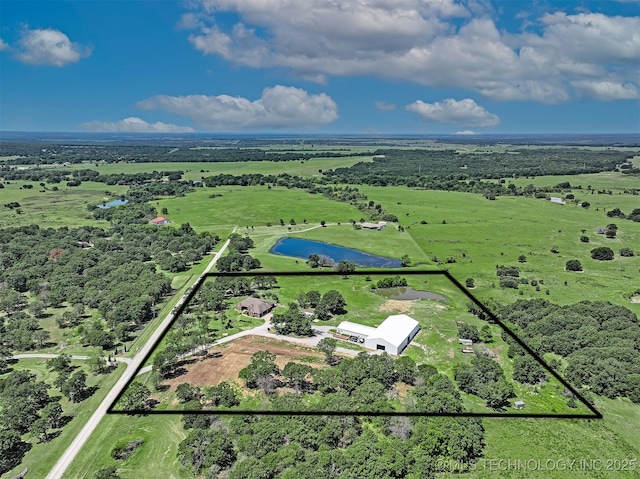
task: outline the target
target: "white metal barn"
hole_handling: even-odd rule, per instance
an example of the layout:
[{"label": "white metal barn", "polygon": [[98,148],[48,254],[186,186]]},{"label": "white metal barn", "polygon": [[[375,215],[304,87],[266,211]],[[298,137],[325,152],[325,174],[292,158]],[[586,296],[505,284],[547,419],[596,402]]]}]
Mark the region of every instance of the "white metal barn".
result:
[{"label": "white metal barn", "polygon": [[359,338],[364,340],[369,336],[375,333],[376,329],[372,327],[355,323],[348,321],[344,321],[339,324],[337,329],[337,333],[349,336],[355,336]]},{"label": "white metal barn", "polygon": [[413,339],[420,329],[418,321],[404,314],[390,316],[376,328],[374,328],[346,321],[342,322],[337,328],[339,333],[351,336],[356,336],[362,344],[364,339],[364,346],[369,349],[386,351],[388,354],[399,355]]}]

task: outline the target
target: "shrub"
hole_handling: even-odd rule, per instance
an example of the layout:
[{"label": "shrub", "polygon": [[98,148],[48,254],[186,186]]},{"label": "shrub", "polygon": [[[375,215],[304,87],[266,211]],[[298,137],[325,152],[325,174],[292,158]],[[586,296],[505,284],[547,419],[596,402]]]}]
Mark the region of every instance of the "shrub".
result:
[{"label": "shrub", "polygon": [[582,271],[583,269],[579,260],[575,259],[573,259],[566,262],[566,270],[569,271]]},{"label": "shrub", "polygon": [[503,288],[507,288],[518,289],[518,283],[519,285],[517,278],[509,276],[501,276],[500,279],[500,287]]},{"label": "shrub", "polygon": [[468,288],[473,288],[475,287],[474,280],[473,278],[467,278],[465,281],[465,286]]},{"label": "shrub", "polygon": [[622,248],[620,251],[620,256],[623,257],[630,257],[634,256],[634,253],[632,249],[630,248]]},{"label": "shrub", "polygon": [[584,243],[588,243],[589,241],[589,237],[584,235],[580,237],[580,241]]},{"label": "shrub", "polygon": [[521,263],[525,263],[527,260],[525,255],[521,255],[518,257],[518,261]]},{"label": "shrub", "polygon": [[614,253],[612,249],[608,247],[599,247],[591,250],[591,255],[592,259],[603,261],[614,260]]}]

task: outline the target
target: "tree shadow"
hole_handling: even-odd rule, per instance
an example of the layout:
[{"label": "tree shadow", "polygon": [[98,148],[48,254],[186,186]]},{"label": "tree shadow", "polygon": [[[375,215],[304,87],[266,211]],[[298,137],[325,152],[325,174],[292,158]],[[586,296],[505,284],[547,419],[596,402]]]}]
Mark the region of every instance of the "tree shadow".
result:
[{"label": "tree shadow", "polygon": [[99,389],[98,386],[92,386],[85,388],[81,396],[77,398],[77,403],[81,402],[89,398],[90,397]]},{"label": "tree shadow", "polygon": [[48,443],[62,434],[62,430],[57,430],[53,432],[48,434],[45,438],[40,438],[37,443]]},{"label": "tree shadow", "polygon": [[63,417],[62,415],[58,421],[58,428],[62,429],[74,419],[74,417],[70,415],[64,415]]},{"label": "tree shadow", "polygon": [[174,379],[183,375],[187,373],[188,372],[185,368],[181,367],[178,367],[170,373],[166,375],[165,376],[166,379]]}]

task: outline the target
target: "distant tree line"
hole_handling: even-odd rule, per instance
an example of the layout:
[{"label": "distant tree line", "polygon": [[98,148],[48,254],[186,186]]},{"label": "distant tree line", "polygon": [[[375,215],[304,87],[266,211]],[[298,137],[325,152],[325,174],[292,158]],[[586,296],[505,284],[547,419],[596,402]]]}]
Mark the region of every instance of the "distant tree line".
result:
[{"label": "distant tree line", "polygon": [[20,156],[16,159],[6,160],[8,165],[25,164],[42,165],[67,162],[73,164],[79,164],[87,162],[124,163],[183,162],[234,162],[257,161],[301,161],[321,157],[343,157],[362,156],[364,153],[351,153],[346,149],[319,150],[315,151],[271,150],[256,148],[200,148],[151,145],[128,146],[124,145],[69,145],[34,143],[23,143],[3,142],[0,146],[0,156]]},{"label": "distant tree line", "polygon": [[629,153],[618,151],[596,151],[562,148],[550,149],[517,149],[507,152],[497,152],[477,154],[461,154],[454,150],[429,150],[421,149],[409,150],[379,149],[374,152],[375,157],[372,162],[361,162],[349,168],[340,168],[324,173],[336,183],[393,184],[403,184],[418,187],[429,178],[461,180],[550,175],[571,175],[615,170],[616,166],[625,162],[630,157]]}]

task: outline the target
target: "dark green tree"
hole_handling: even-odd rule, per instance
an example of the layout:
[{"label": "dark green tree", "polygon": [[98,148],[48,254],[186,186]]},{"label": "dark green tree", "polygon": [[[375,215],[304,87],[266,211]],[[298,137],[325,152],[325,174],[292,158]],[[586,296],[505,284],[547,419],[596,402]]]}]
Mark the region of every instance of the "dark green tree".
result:
[{"label": "dark green tree", "polygon": [[581,264],[579,260],[575,259],[571,259],[573,260],[569,260],[566,262],[565,269],[568,271],[582,271],[583,269]]},{"label": "dark green tree", "polygon": [[291,361],[286,364],[282,371],[282,376],[286,379],[288,384],[298,392],[303,391],[308,383],[307,384],[306,377],[314,370],[309,365],[293,362]]},{"label": "dark green tree", "polygon": [[608,247],[599,247],[591,250],[591,255],[592,259],[603,261],[608,261],[614,259],[614,253],[612,249]]},{"label": "dark green tree", "polygon": [[337,345],[337,340],[333,338],[323,338],[318,342],[317,347],[325,356],[325,362],[330,365],[334,363],[335,359],[334,353],[336,349]]}]

